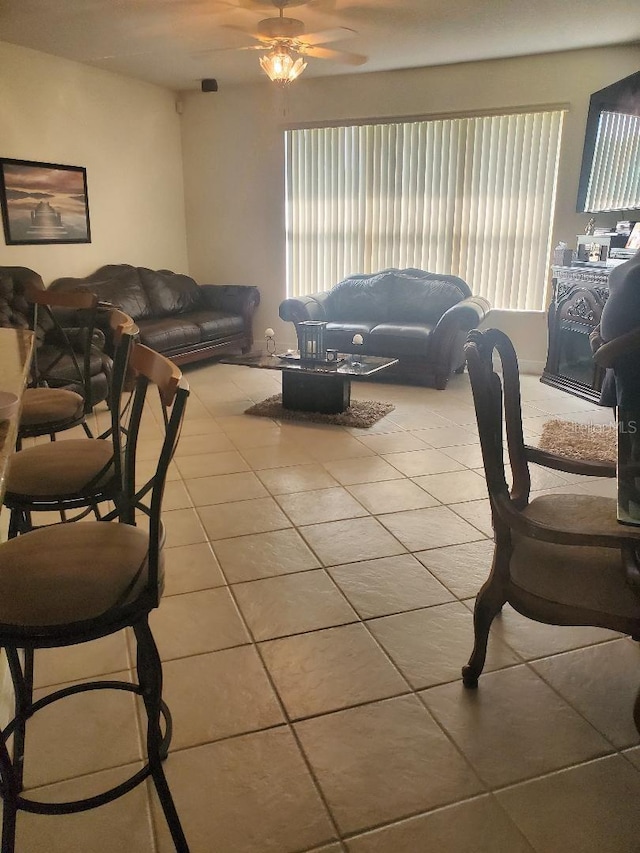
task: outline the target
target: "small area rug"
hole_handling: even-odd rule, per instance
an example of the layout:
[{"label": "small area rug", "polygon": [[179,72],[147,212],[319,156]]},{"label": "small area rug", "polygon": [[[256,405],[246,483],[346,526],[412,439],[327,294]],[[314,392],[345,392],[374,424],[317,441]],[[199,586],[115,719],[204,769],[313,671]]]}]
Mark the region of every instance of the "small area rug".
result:
[{"label": "small area rug", "polygon": [[374,401],[364,401],[354,400],[345,412],[336,414],[331,414],[293,410],[282,408],[282,394],[276,394],[246,409],[244,414],[280,419],[296,420],[360,428],[369,428],[395,408],[392,404]]},{"label": "small area rug", "polygon": [[593,460],[607,462],[616,462],[617,442],[616,427],[612,425],[590,424],[580,424],[569,421],[554,419],[544,424],[539,443],[540,448],[559,455],[582,460]]}]

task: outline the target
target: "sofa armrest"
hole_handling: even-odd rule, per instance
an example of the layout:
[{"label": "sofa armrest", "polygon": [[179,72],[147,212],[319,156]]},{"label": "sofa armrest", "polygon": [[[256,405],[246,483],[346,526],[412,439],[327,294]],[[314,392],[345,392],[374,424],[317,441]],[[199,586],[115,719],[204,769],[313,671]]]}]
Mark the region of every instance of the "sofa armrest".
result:
[{"label": "sofa armrest", "polygon": [[200,285],[206,306],[212,310],[219,311],[242,316],[246,342],[243,346],[243,352],[250,350],[253,345],[253,315],[260,302],[260,293],[258,287],[254,286],[229,284],[225,285],[207,285]]},{"label": "sofa armrest", "polygon": [[330,292],[331,291],[325,291],[299,297],[286,299],[279,305],[279,315],[282,320],[292,322],[297,325],[298,323],[310,320],[320,321],[327,320],[327,318],[324,304]]},{"label": "sofa armrest", "polygon": [[430,346],[431,358],[436,366],[436,375],[447,376],[453,370],[459,370],[464,364],[464,352],[463,348],[468,332],[472,329],[478,327],[490,309],[490,305],[487,300],[479,296],[472,296],[460,301],[445,312],[436,325],[432,333]]}]

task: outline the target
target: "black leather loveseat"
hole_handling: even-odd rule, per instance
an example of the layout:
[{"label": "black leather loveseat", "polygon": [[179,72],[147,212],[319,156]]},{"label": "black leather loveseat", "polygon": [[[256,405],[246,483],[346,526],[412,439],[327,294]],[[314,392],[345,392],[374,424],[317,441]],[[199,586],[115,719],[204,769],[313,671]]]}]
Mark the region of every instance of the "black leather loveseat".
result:
[{"label": "black leather loveseat", "polygon": [[[463,346],[469,330],[478,326],[489,309],[489,303],[483,298],[473,296],[469,287],[461,278],[450,275],[440,275],[412,268],[406,269],[387,269],[375,274],[352,275],[329,290],[303,297],[288,299],[281,303],[279,311],[281,319],[297,324],[306,320],[326,321],[325,346],[340,352],[399,358],[397,371],[403,378],[443,390],[452,371],[462,371],[464,364]],[[354,335],[362,336],[363,345],[354,345]]]},{"label": "black leather loveseat", "polygon": [[139,329],[141,342],[169,357],[177,363],[185,363],[229,352],[250,351],[253,342],[252,317],[260,299],[258,287],[237,285],[198,285],[191,277],[166,270],[154,270],[122,264],[105,265],[85,278],[59,278],[49,286],[53,289],[68,289],[84,287],[96,293],[101,301],[114,305],[133,318]]}]

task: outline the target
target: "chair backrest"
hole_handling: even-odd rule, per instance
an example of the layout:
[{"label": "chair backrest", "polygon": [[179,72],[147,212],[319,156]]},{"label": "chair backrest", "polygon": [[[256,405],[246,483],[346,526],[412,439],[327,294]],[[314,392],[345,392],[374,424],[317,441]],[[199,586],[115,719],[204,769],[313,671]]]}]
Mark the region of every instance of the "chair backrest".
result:
[{"label": "chair backrest", "polygon": [[[528,504],[531,482],[523,435],[518,361],[514,347],[508,336],[495,328],[484,331],[472,330],[464,347],[473,394],[488,491],[492,506],[494,525],[509,524],[504,517],[503,508],[510,505],[514,510],[521,510]],[[505,427],[509,462],[511,466],[511,488],[507,483],[504,455]],[[501,377],[493,366],[495,354],[501,366]]]},{"label": "chair backrest", "polygon": [[31,322],[33,331],[49,329],[46,334],[52,341],[50,346],[35,348],[32,363],[32,386],[53,387],[70,386],[84,397],[86,414],[92,409],[90,389],[92,369],[91,365],[92,357],[99,348],[94,337],[98,304],[98,297],[88,291],[64,292],[53,292],[30,286],[25,288],[25,298],[33,307]]},{"label": "chair backrest", "polygon": [[[125,502],[120,518],[127,523],[135,524],[136,511],[149,517],[149,559],[147,592],[152,598],[151,606],[157,606],[161,593],[159,580],[160,550],[164,536],[161,521],[161,507],[168,469],[178,442],[186,404],[189,394],[189,386],[178,367],[164,356],[138,343],[134,342],[129,361],[130,368],[136,377],[130,415],[126,432],[126,448],[124,460]],[[146,482],[136,484],[136,465],[139,434],[143,412],[149,411],[151,401],[148,395],[151,386],[157,390],[161,425],[164,433],[156,470]]]}]

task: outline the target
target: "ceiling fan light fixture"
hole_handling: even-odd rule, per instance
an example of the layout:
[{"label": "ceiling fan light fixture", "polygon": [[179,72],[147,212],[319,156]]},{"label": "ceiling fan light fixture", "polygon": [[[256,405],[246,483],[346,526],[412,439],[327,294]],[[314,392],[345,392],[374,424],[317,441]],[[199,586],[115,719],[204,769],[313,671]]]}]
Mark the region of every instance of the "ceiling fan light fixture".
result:
[{"label": "ceiling fan light fixture", "polygon": [[260,57],[260,64],[262,69],[273,82],[284,84],[290,83],[297,79],[307,66],[307,64],[301,56],[296,59],[291,49],[286,45],[281,44],[276,46],[268,53]]}]

